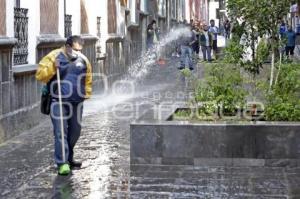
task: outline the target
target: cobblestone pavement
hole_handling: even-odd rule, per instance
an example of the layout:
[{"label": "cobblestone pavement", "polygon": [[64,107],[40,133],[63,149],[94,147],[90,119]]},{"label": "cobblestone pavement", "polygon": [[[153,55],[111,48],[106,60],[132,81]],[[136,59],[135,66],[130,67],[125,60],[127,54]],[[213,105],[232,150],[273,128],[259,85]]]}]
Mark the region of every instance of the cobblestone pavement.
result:
[{"label": "cobblestone pavement", "polygon": [[[129,156],[129,123],[151,107],[151,103],[158,103],[157,96],[161,96],[160,101],[167,99],[175,100],[178,96],[173,94],[181,89],[181,81],[176,68],[177,62],[171,61],[165,66],[153,66],[150,70],[150,74],[139,84],[138,95],[125,101],[134,105],[132,109],[127,110],[126,105],[117,99],[100,100],[94,99],[86,104],[86,111],[83,123],[83,131],[75,151],[77,159],[83,160],[83,168],[79,170],[73,170],[71,175],[67,177],[58,176],[53,162],[53,136],[51,124],[49,120],[9,141],[0,146],[0,173],[1,177],[0,186],[0,198],[106,198],[135,198],[139,199],[146,198],[214,198],[244,198],[273,199],[300,198],[300,167],[296,166],[291,168],[285,167],[230,167],[212,166],[208,167],[136,165],[132,167],[130,173]],[[120,107],[114,105],[108,101],[116,101]],[[134,117],[127,117],[133,113]],[[123,111],[118,113],[118,109]]]}]

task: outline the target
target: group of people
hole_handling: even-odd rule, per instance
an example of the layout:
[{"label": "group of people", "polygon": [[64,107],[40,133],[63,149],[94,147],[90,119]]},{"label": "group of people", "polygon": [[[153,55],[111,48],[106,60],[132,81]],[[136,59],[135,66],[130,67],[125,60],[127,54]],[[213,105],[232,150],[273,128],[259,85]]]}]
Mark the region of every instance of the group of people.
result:
[{"label": "group of people", "polygon": [[[192,19],[190,24],[184,23],[184,25],[190,29],[188,34],[183,34],[179,39],[177,43],[177,51],[180,56],[180,65],[179,69],[184,69],[187,65],[191,71],[194,69],[194,60],[199,58],[199,54],[202,50],[203,60],[204,61],[212,62],[213,58],[212,54],[214,55],[214,59],[217,59],[218,52],[218,48],[217,44],[218,34],[220,34],[219,28],[215,24],[215,20],[211,19],[209,27],[207,24],[194,23]],[[147,26],[147,49],[153,49],[159,42],[159,36],[160,32],[155,20],[151,20],[153,21]],[[224,23],[225,36],[227,39],[230,38],[231,25],[229,20],[227,19]]]},{"label": "group of people", "polygon": [[296,44],[296,34],[292,27],[293,26],[287,26],[285,22],[283,20],[279,28],[280,37],[285,43],[285,49],[283,51],[285,50],[286,56],[292,58],[294,55],[294,51]]},{"label": "group of people", "polygon": [[219,28],[215,24],[215,20],[210,20],[210,26],[206,25],[207,24],[202,25],[194,23],[190,25],[190,34],[183,35],[180,39],[180,45],[179,50],[180,56],[181,61],[179,69],[184,69],[187,64],[190,70],[194,69],[193,59],[198,59],[200,50],[202,51],[203,57],[203,61],[212,62],[212,51],[215,59],[217,59],[218,51],[217,40],[219,32]]}]

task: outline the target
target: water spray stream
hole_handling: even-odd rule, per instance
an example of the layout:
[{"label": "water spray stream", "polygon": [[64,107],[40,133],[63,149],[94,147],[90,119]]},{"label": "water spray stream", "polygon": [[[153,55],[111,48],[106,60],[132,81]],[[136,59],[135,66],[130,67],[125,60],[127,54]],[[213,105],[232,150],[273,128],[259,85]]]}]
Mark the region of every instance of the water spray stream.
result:
[{"label": "water spray stream", "polygon": [[93,96],[92,100],[86,106],[84,115],[88,115],[96,112],[97,111],[102,111],[108,108],[131,99],[137,97],[147,95],[151,90],[164,89],[167,85],[159,85],[159,87],[155,86],[152,88],[150,88],[145,91],[139,92],[136,90],[137,86],[141,84],[150,71],[150,69],[154,67],[159,55],[161,55],[163,51],[168,45],[177,40],[182,36],[188,36],[190,32],[188,27],[181,28],[173,29],[165,35],[161,37],[160,42],[152,48],[143,53],[139,59],[132,64],[117,85],[115,84],[109,93],[99,96]]},{"label": "water spray stream", "polygon": [[128,72],[125,77],[124,79],[128,81],[132,81],[136,82],[136,81],[140,80],[148,74],[149,70],[153,64],[155,64],[157,58],[162,52],[168,43],[169,44],[177,40],[182,36],[186,36],[191,33],[190,32],[188,27],[184,27],[184,28],[173,29],[161,38],[160,42],[151,49],[142,54],[141,58],[136,61],[133,65],[129,67]]}]

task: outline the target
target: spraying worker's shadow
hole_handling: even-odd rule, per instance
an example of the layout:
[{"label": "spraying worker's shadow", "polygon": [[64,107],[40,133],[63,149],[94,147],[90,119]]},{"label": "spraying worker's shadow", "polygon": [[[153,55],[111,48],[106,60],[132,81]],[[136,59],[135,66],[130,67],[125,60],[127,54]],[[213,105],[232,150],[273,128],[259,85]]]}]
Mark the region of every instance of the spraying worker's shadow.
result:
[{"label": "spraying worker's shadow", "polygon": [[52,199],[71,199],[72,197],[72,192],[73,191],[72,184],[72,180],[71,176],[73,175],[63,176],[57,175],[53,183],[53,192]]}]

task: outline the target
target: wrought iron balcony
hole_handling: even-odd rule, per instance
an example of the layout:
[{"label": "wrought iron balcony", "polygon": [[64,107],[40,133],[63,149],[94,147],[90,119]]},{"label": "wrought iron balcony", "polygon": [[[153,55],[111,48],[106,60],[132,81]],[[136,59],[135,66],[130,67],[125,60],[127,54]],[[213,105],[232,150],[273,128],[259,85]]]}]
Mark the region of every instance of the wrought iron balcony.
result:
[{"label": "wrought iron balcony", "polygon": [[100,39],[101,37],[101,17],[97,17],[97,35]]},{"label": "wrought iron balcony", "polygon": [[72,15],[65,15],[65,36],[66,38],[72,35]]},{"label": "wrought iron balcony", "polygon": [[96,44],[96,55],[97,59],[99,57],[101,57],[101,52],[102,54],[101,49],[100,41],[101,37],[101,17],[97,17],[97,37],[99,38]]},{"label": "wrought iron balcony", "polygon": [[27,18],[28,9],[22,8],[14,8],[14,30],[15,38],[17,39],[17,43],[14,48],[13,51],[13,55],[14,65],[16,65],[27,64],[28,50],[28,16]]}]

